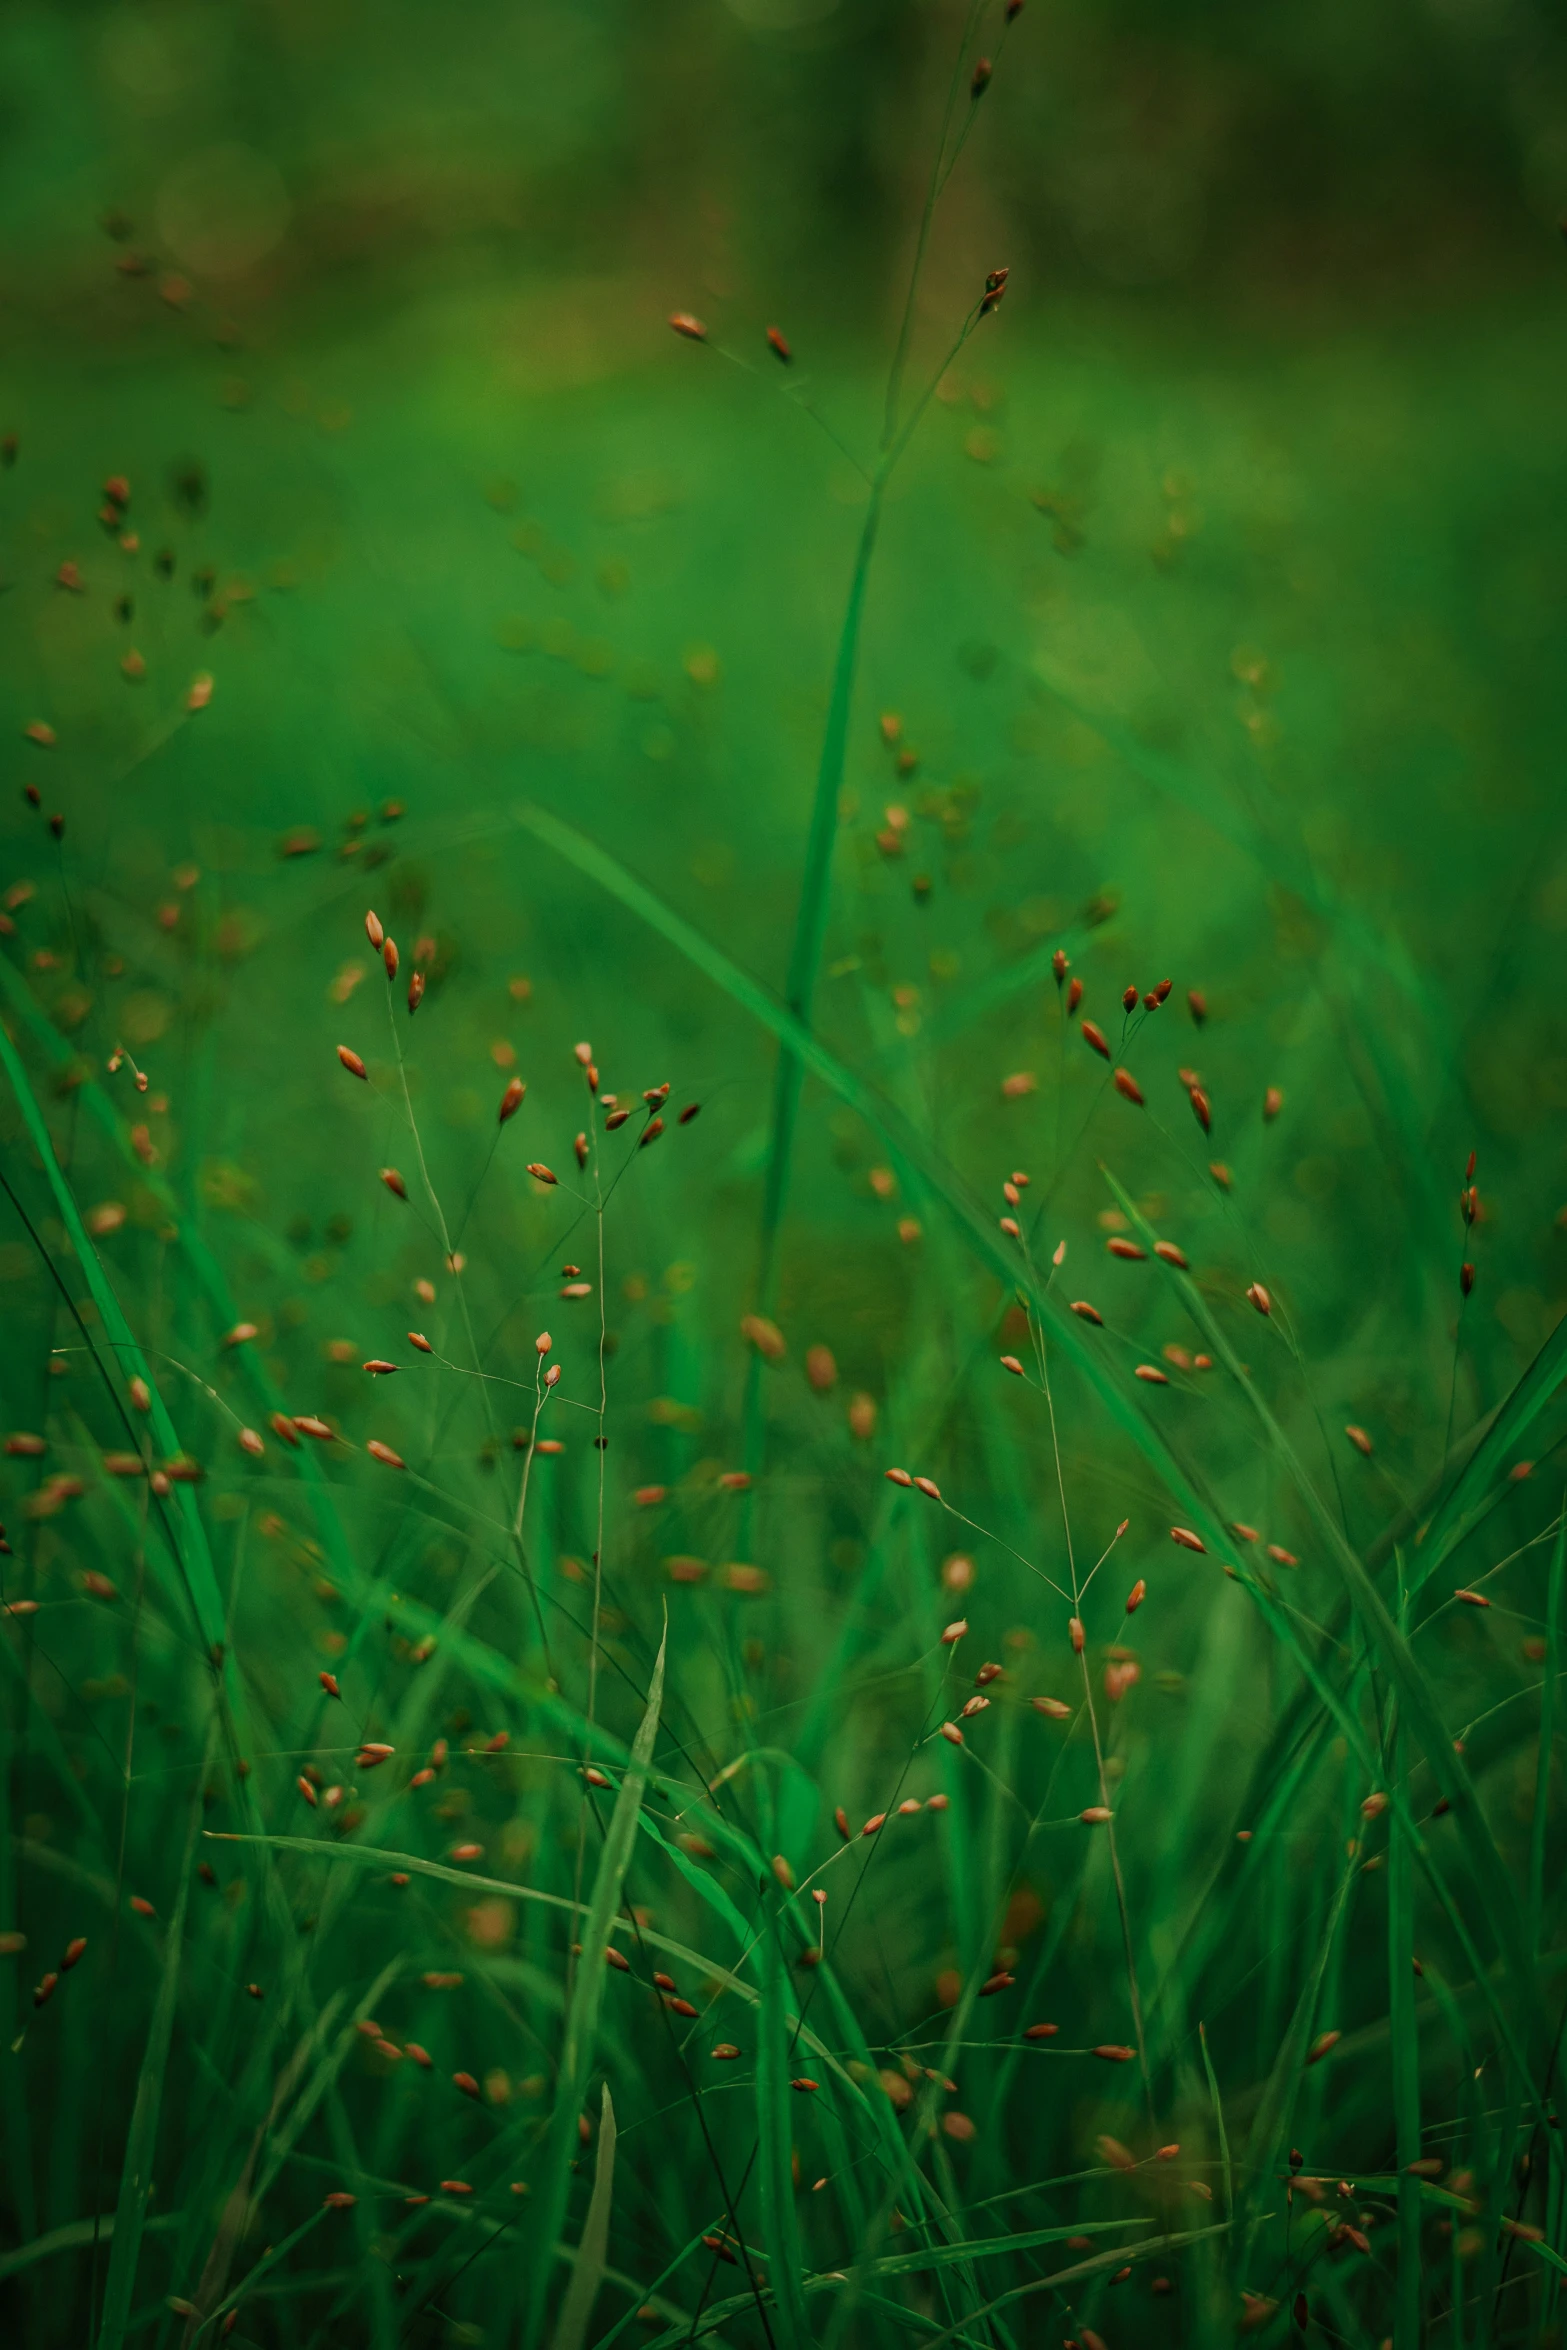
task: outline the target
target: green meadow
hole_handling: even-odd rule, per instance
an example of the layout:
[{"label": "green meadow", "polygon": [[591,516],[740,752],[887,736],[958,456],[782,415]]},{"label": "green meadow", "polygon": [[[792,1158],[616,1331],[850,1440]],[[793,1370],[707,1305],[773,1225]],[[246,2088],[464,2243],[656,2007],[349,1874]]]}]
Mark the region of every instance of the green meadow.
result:
[{"label": "green meadow", "polygon": [[18,2343],[279,2350],[890,2350],[1559,2345],[1567,2226],[1561,2099],[1567,1233],[1567,854],[1562,36],[1543,10],[1019,9],[822,0],[108,7],[82,0],[7,19],[0,284],[0,2310]]}]

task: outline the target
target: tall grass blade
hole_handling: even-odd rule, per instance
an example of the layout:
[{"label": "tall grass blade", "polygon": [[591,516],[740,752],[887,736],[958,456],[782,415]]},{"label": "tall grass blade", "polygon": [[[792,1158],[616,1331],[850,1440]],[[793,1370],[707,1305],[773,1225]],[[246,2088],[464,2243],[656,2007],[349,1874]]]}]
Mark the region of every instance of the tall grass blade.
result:
[{"label": "tall grass blade", "polygon": [[153,2177],[160,2116],[178,2001],[186,1915],[202,1809],[200,1783],[191,1808],[175,1906],[165,1936],[162,1969],[140,2070],[122,2167],[97,2350],[121,2350],[130,2324],[134,2290]]},{"label": "tall grass blade", "polygon": [[534,2258],[527,2285],[527,2337],[540,2339],[554,2249],[562,2233],[579,2139],[579,2121],[596,2049],[606,1970],[605,1949],[620,1905],[662,1706],[668,1635],[666,1623],[656,1657],[646,1705],[604,1837],[587,1912],[581,1928],[581,1951],[568,2003],[553,2111],[544,2153],[533,2238]]},{"label": "tall grass blade", "polygon": [[556,2326],[551,2350],[583,2350],[595,2300],[605,2275],[613,2194],[616,2136],[616,2121],[608,2082],[602,2085],[600,2119],[592,2194],[571,2277]]}]

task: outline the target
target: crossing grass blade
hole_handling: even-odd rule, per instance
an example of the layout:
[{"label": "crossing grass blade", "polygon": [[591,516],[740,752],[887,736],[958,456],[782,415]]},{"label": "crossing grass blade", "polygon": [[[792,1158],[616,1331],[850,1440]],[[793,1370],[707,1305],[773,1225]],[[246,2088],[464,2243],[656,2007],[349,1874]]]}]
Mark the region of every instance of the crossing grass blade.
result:
[{"label": "crossing grass blade", "polygon": [[1565,1314],[1491,1417],[1490,1424],[1420,1536],[1414,1560],[1414,1590],[1427,1581],[1500,1500],[1510,1454],[1567,1377],[1567,1318]]}]

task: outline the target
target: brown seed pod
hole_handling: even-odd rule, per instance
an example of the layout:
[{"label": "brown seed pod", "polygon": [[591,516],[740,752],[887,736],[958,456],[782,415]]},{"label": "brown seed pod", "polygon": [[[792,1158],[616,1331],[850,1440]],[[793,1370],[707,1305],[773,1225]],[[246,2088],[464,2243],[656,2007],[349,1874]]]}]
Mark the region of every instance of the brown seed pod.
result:
[{"label": "brown seed pod", "polygon": [[529,1163],[526,1171],[536,1180],[548,1186],[555,1186],[559,1180],[550,1169],[541,1163]]},{"label": "brown seed pod", "polygon": [[1106,1242],[1107,1252],[1125,1261],[1145,1261],[1147,1252],[1138,1244],[1118,1235],[1112,1235]]},{"label": "brown seed pod", "polygon": [[1178,1546],[1199,1553],[1206,1554],[1207,1546],[1196,1533],[1186,1528],[1177,1526],[1170,1529],[1170,1539]]},{"label": "brown seed pod", "polygon": [[416,969],[410,974],[407,1002],[409,1014],[415,1014],[426,990],[426,975],[422,970]]},{"label": "brown seed pod", "polygon": [[476,2101],[480,2098],[479,2086],[473,2075],[463,2071],[453,2072],[452,2079],[454,2084],[461,2093]]},{"label": "brown seed pod", "polygon": [[1075,1015],[1083,999],[1084,989],[1082,981],[1075,976],[1071,981],[1067,992],[1066,1003],[1066,1013],[1069,1018]]},{"label": "brown seed pod", "polygon": [[1125,1601],[1125,1614],[1130,1615],[1140,1607],[1146,1596],[1146,1581],[1140,1577],[1134,1584]]},{"label": "brown seed pod", "polygon": [[1016,1356],[1004,1355],[999,1358],[1003,1368],[1013,1375],[1020,1377],[1024,1376],[1024,1366]]},{"label": "brown seed pod", "polygon": [[1373,1441],[1365,1429],[1354,1424],[1346,1424],[1344,1432],[1347,1438],[1364,1457],[1371,1458],[1374,1451]]},{"label": "brown seed pod", "polygon": [[394,1450],[379,1440],[373,1438],[367,1441],[366,1450],[371,1456],[387,1466],[400,1470],[405,1469],[406,1463]]},{"label": "brown seed pod", "polygon": [[508,1083],[501,1098],[497,1115],[498,1124],[503,1125],[516,1115],[522,1105],[526,1092],[526,1084],[514,1076]]},{"label": "brown seed pod", "polygon": [[382,958],[388,980],[395,980],[399,966],[399,955],[395,940],[389,936],[383,941]]},{"label": "brown seed pod", "polygon": [[394,1373],[401,1367],[395,1363],[385,1359],[373,1358],[364,1362],[362,1369],[371,1375],[382,1376]]},{"label": "brown seed pod", "polygon": [[336,1049],[340,1062],[347,1072],[361,1080],[367,1081],[368,1073],[365,1064],[358,1054],[346,1046],[340,1044]]},{"label": "brown seed pod", "polygon": [[1051,2022],[1039,2022],[1026,2026],[1021,2036],[1025,2041],[1039,2041],[1058,2036],[1059,2026]]},{"label": "brown seed pod", "polygon": [[1108,1062],[1111,1058],[1110,1048],[1102,1032],[1095,1023],[1086,1020],[1082,1022],[1080,1032],[1085,1042],[1098,1054]]},{"label": "brown seed pod", "polygon": [[792,364],[792,353],[790,347],[780,329],[775,326],[769,326],[766,330],[766,341],[782,364]]},{"label": "brown seed pod", "polygon": [[1086,1300],[1071,1301],[1070,1311],[1079,1317],[1096,1326],[1103,1327],[1103,1318],[1097,1309]]},{"label": "brown seed pod", "polygon": [[1107,2062],[1122,2063],[1134,2061],[1137,2050],[1123,2044],[1099,2044],[1089,2052],[1097,2058]]},{"label": "brown seed pod", "polygon": [[665,1130],[665,1123],[662,1117],[656,1115],[650,1121],[639,1138],[637,1147],[644,1148],[655,1142]]},{"label": "brown seed pod", "polygon": [[1211,1106],[1206,1092],[1199,1086],[1194,1084],[1189,1089],[1189,1097],[1194,1114],[1205,1135],[1211,1131]]},{"label": "brown seed pod", "polygon": [[700,319],[689,313],[678,311],[670,314],[668,321],[670,327],[678,336],[696,342],[706,342],[708,338],[708,329]]},{"label": "brown seed pod", "polygon": [[1168,1374],[1154,1365],[1140,1364],[1135,1367],[1134,1375],[1140,1380],[1149,1384],[1169,1384]]},{"label": "brown seed pod", "polygon": [[377,914],[372,910],[367,910],[364,919],[366,934],[372,949],[378,952],[382,949],[385,939],[385,930]]},{"label": "brown seed pod", "polygon": [[1282,1089],[1270,1085],[1265,1091],[1263,1103],[1263,1121],[1270,1123],[1281,1113],[1285,1098]]},{"label": "brown seed pod", "polygon": [[407,1334],[408,1340],[418,1351],[428,1354],[435,1352],[431,1343],[422,1333],[410,1331]]},{"label": "brown seed pod", "polygon": [[1249,1285],[1245,1293],[1249,1301],[1260,1315],[1266,1317],[1271,1315],[1272,1307],[1271,1295],[1263,1284],[1255,1282]]},{"label": "brown seed pod", "polygon": [[1166,1241],[1155,1242],[1154,1254],[1163,1261],[1181,1270],[1189,1270],[1189,1261],[1184,1253],[1176,1244]]},{"label": "brown seed pod", "polygon": [[1130,1102],[1137,1106],[1144,1106],[1145,1098],[1135,1079],[1123,1067],[1115,1069],[1113,1081],[1117,1090]]}]

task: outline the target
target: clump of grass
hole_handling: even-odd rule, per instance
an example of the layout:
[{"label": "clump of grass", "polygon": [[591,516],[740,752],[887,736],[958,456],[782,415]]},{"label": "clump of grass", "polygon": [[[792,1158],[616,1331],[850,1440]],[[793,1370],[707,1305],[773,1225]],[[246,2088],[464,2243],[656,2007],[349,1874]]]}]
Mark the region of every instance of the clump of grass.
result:
[{"label": "clump of grass", "polygon": [[[320,825],[286,832],[275,868],[166,807],[172,896],[107,869],[116,791],[83,725],[32,719],[30,758],[70,761],[71,819],[24,802],[0,964],[8,1267],[0,1915],[13,2016],[3,2072],[7,2288],[29,2341],[301,2343],[835,2343],[1506,2342],[1552,2339],[1565,2256],[1556,2079],[1562,1992],[1552,1783],[1565,1541],[1554,1459],[1567,1324],[1515,1375],[1491,1377],[1468,1318],[1488,1221],[1473,1165],[1437,1179],[1403,1047],[1366,1009],[1393,988],[1417,1037],[1427,990],[1265,813],[1242,821],[1167,747],[1084,709],[1126,770],[1207,817],[1298,906],[1307,944],[1276,1002],[1344,1045],[1329,1084],[1194,980],[1123,979],[1154,955],[1099,897],[924,1019],[920,992],[831,947],[961,894],[973,789],[927,789],[903,718],[856,691],[889,482],[937,388],[1005,287],[986,279],[922,392],[905,392],[935,207],[990,88],[973,10],[954,67],[866,489],[776,991],[541,787],[468,812],[356,811],[327,866]],[[1330,1094],[1398,1186],[1401,1261],[1376,1267],[1379,1349],[1319,1270],[1337,1243],[1331,1211],[1298,1249],[1272,1212]],[[549,976],[517,971],[514,919],[488,868],[518,843]],[[202,673],[139,745],[190,757],[223,699]],[[895,796],[862,823],[850,770]]]}]

